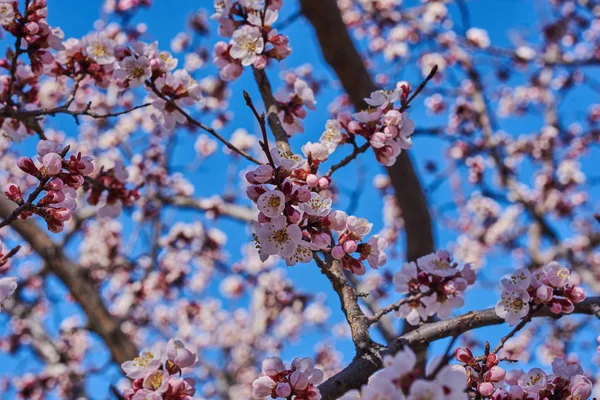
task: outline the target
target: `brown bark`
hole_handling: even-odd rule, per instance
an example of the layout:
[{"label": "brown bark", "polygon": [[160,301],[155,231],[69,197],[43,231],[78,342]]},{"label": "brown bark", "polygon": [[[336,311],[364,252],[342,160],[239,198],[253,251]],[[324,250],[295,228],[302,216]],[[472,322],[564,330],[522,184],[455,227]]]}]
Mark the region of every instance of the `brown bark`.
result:
[{"label": "brown bark", "polygon": [[[357,110],[365,108],[364,98],[369,97],[370,93],[378,89],[374,83],[361,58],[345,26],[335,0],[301,0],[302,12],[314,27],[324,58],[338,76],[353,105]],[[398,203],[403,212],[406,234],[406,260],[413,260],[434,251],[434,240],[430,215],[426,199],[417,175],[414,169],[408,152],[402,152],[393,166],[387,168]]]},{"label": "brown bark", "polygon": [[[319,386],[323,400],[335,400],[348,391],[354,389],[359,389],[362,385],[367,383],[369,377],[382,367],[382,357],[388,354],[394,354],[407,345],[416,351],[423,346],[444,338],[457,336],[466,332],[483,327],[504,324],[504,320],[496,315],[494,308],[471,312],[448,320],[425,324],[410,332],[403,334],[385,348],[374,348],[372,352],[357,356],[348,366]],[[580,314],[595,315],[600,318],[600,297],[592,297],[575,306],[574,314]],[[559,318],[563,315],[554,315],[545,307],[535,314],[533,318],[546,317]]]},{"label": "brown bark", "polygon": [[[87,326],[89,330],[99,335],[110,350],[113,360],[120,364],[139,355],[135,345],[127,335],[121,330],[119,321],[110,313],[103,302],[98,289],[85,277],[80,266],[71,261],[65,254],[62,248],[54,243],[46,233],[32,220],[12,222],[11,226],[31,247],[43,260],[47,264],[48,270],[58,277],[67,288],[74,299],[82,308],[87,316]],[[9,215],[15,207],[11,202],[4,198],[0,198],[0,217],[5,218]]]}]

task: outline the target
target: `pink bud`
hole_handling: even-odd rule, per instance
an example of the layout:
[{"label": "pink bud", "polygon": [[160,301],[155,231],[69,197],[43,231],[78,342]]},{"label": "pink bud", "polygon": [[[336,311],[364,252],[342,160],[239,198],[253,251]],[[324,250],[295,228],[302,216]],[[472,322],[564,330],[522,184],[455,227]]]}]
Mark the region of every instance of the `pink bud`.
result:
[{"label": "pink bud", "polygon": [[341,260],[346,254],[344,250],[341,246],[337,245],[339,246],[334,246],[331,253],[334,258],[338,260]]},{"label": "pink bud", "polygon": [[312,237],[312,243],[319,249],[324,249],[328,248],[331,244],[331,238],[328,234],[324,233],[320,233],[315,235]]},{"label": "pink bud", "polygon": [[309,187],[315,187],[318,185],[319,179],[316,174],[309,174],[306,179],[306,182]]},{"label": "pink bud", "polygon": [[352,121],[348,123],[347,128],[350,133],[356,134],[360,133],[363,129],[361,124],[357,121]]},{"label": "pink bud", "polygon": [[493,382],[499,382],[503,381],[506,375],[506,373],[504,369],[498,366],[493,366],[487,373],[486,371],[485,377],[486,381]]},{"label": "pink bud", "polygon": [[346,112],[342,112],[337,116],[337,120],[343,125],[346,125],[352,121],[352,117],[350,113]]},{"label": "pink bud", "polygon": [[263,360],[262,365],[262,371],[265,375],[270,376],[274,376],[284,371],[285,367],[281,359],[277,357],[270,357]]},{"label": "pink bud", "polygon": [[252,200],[256,202],[258,199],[265,191],[263,187],[259,185],[251,185],[246,188],[246,193],[248,197]]},{"label": "pink bud", "polygon": [[497,355],[494,353],[489,353],[486,359],[486,363],[485,363],[487,368],[491,368],[499,364],[499,360]]},{"label": "pink bud", "polygon": [[8,199],[18,204],[22,204],[23,202],[22,193],[19,187],[16,185],[12,183],[8,183],[5,187],[5,194]]},{"label": "pink bud", "polygon": [[59,154],[55,153],[49,153],[44,155],[42,159],[42,163],[44,168],[44,171],[47,176],[55,176],[61,171],[62,167],[62,158]]},{"label": "pink bud", "polygon": [[569,295],[569,299],[574,303],[579,303],[585,300],[586,296],[585,289],[584,289],[580,287],[574,287],[571,291]]},{"label": "pink bud", "polygon": [[556,314],[560,314],[562,311],[562,307],[558,301],[554,301],[554,300],[550,303],[549,308],[549,309],[552,313]]},{"label": "pink bud", "polygon": [[292,391],[291,387],[288,383],[284,382],[282,383],[278,383],[275,389],[275,392],[279,397],[284,398],[288,398],[290,395]]},{"label": "pink bud", "polygon": [[250,171],[246,173],[245,176],[246,181],[250,184],[255,184],[259,183],[256,179],[256,175],[254,171]]},{"label": "pink bud", "polygon": [[290,382],[291,384],[294,388],[294,390],[303,390],[307,388],[309,383],[308,378],[302,373],[297,370],[291,374],[290,378]]},{"label": "pink bud", "polygon": [[357,248],[358,247],[356,242],[352,240],[351,240],[344,242],[343,247],[344,251],[348,254],[352,254],[352,253],[356,252]]},{"label": "pink bud", "polygon": [[332,229],[339,232],[345,229],[347,220],[348,217],[346,213],[342,211],[337,210],[333,212],[326,218],[329,220]]},{"label": "pink bud", "polygon": [[62,190],[63,186],[64,188],[64,183],[60,178],[56,177],[46,184],[45,189],[48,190],[52,190],[57,191]]},{"label": "pink bud", "polygon": [[323,190],[329,188],[330,184],[330,183],[329,179],[325,177],[321,177],[318,182],[319,188]]},{"label": "pink bud", "polygon": [[536,297],[540,300],[545,303],[549,301],[553,298],[553,289],[546,285],[541,284],[536,291]]},{"label": "pink bud", "polygon": [[468,365],[474,365],[475,363],[476,362],[470,349],[466,348],[458,348],[455,355],[456,359]]},{"label": "pink bud", "polygon": [[399,125],[402,120],[402,114],[397,110],[389,110],[384,116],[383,120],[384,124],[389,125]]},{"label": "pink bud", "polygon": [[495,389],[493,384],[489,382],[483,382],[478,385],[478,390],[481,395],[485,397],[486,396],[491,396],[493,393]]},{"label": "pink bud", "polygon": [[39,170],[38,169],[35,165],[35,164],[31,158],[25,157],[20,157],[17,162],[18,167],[24,172],[34,176],[39,176],[40,174]]},{"label": "pink bud", "polygon": [[288,207],[292,210],[288,210],[286,207],[286,215],[287,215],[290,222],[295,224],[299,222],[302,216],[302,214],[298,211],[292,208],[293,207]]},{"label": "pink bud", "polygon": [[271,166],[267,164],[263,164],[258,167],[257,168],[254,172],[254,177],[258,183],[265,183],[269,181],[269,180],[273,178],[274,171],[272,167]]},{"label": "pink bud", "polygon": [[64,207],[59,207],[61,208],[50,208],[52,217],[59,221],[66,221],[70,220],[71,216],[71,211]]},{"label": "pink bud", "polygon": [[25,25],[25,32],[29,35],[34,35],[38,33],[40,29],[39,25],[37,23],[33,22],[30,22]]},{"label": "pink bud", "polygon": [[297,189],[296,194],[298,201],[302,202],[306,202],[310,200],[311,198],[311,193],[307,187],[303,186],[302,186]]},{"label": "pink bud", "polygon": [[94,170],[94,166],[92,162],[92,158],[88,156],[84,156],[83,158],[82,156],[78,166],[78,171],[80,175],[85,176],[89,176]]}]

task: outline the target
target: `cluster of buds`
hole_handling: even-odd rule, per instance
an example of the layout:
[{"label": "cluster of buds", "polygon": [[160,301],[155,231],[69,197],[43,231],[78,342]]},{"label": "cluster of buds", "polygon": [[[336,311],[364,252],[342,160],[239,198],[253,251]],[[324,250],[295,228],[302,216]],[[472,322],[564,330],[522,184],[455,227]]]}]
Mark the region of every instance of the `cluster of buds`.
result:
[{"label": "cluster of buds", "polygon": [[127,400],[191,400],[195,392],[195,380],[191,378],[181,378],[184,369],[192,367],[196,364],[197,356],[192,352],[179,340],[170,339],[165,348],[161,346],[155,346],[151,349],[144,350],[134,360],[125,362],[121,366],[126,375],[133,380],[132,387],[123,391],[122,396]]},{"label": "cluster of buds", "polygon": [[265,68],[269,59],[281,60],[291,55],[291,50],[287,36],[280,34],[272,27],[278,18],[279,10],[282,6],[282,0],[249,1],[215,0],[215,13],[210,17],[220,23],[218,31],[222,37],[232,37],[229,43],[221,42],[215,43],[215,56],[213,62],[220,70],[220,75],[223,80],[232,81],[236,79],[241,75],[243,67],[251,65],[259,69]]},{"label": "cluster of buds", "polygon": [[[327,121],[327,130],[321,140],[326,139],[329,143],[340,144],[347,142],[355,143],[355,136],[361,136],[367,140],[374,151],[378,162],[386,166],[390,166],[394,164],[402,149],[410,149],[412,145],[411,135],[413,134],[415,126],[413,120],[408,117],[408,113],[404,110],[408,109],[408,96],[412,90],[407,82],[399,82],[396,89],[391,91],[379,90],[372,93],[370,97],[365,99],[370,108],[353,114],[343,112],[338,115],[336,120]],[[400,101],[400,108],[394,108],[394,103]]]},{"label": "cluster of buds", "polygon": [[50,49],[59,50],[63,50],[62,39],[64,38],[64,34],[60,28],[53,28],[48,25],[47,20],[48,12],[46,0],[35,0],[29,3],[24,15],[22,15],[19,9],[17,0],[9,0],[0,3],[0,24],[9,32],[16,37],[22,38],[19,46],[26,47],[31,64],[31,70],[37,75],[41,75],[44,66],[52,63],[55,59],[49,51]]},{"label": "cluster of buds", "polygon": [[[246,174],[246,179],[250,184],[247,189],[247,196],[257,204],[259,210],[258,221],[254,226],[254,237],[261,259],[265,260],[270,256],[278,255],[284,258],[288,265],[294,265],[298,262],[308,263],[313,259],[313,251],[324,251],[342,262],[342,266],[356,274],[362,275],[366,272],[362,261],[366,259],[374,269],[385,263],[386,257],[383,251],[387,244],[385,240],[375,235],[367,241],[362,240],[370,233],[372,226],[367,220],[347,215],[340,211],[331,212],[332,199],[326,196],[330,181],[324,177],[311,179],[311,174],[306,174],[308,162],[299,155],[287,153],[274,147],[269,154],[274,166],[264,164]],[[338,243],[333,242],[333,232],[338,233]]]},{"label": "cluster of buds", "polygon": [[[76,207],[76,190],[83,185],[85,177],[90,175],[94,169],[91,157],[83,156],[79,153],[66,158],[69,147],[62,149],[57,143],[50,141],[40,141],[37,146],[38,153],[37,162],[27,157],[21,157],[17,162],[19,168],[26,173],[36,178],[39,182],[38,186],[29,197],[27,201],[24,200],[21,188],[15,184],[9,183],[4,190],[7,198],[17,204],[20,208],[19,218],[26,219],[37,213],[45,219],[49,230],[56,233],[63,231],[64,223],[71,218],[71,213]],[[33,204],[39,194],[44,191],[47,193],[37,203]]]},{"label": "cluster of buds", "polygon": [[480,358],[475,358],[469,348],[459,348],[456,352],[456,358],[466,366],[468,378],[468,391],[476,397],[481,397],[497,400],[546,399],[569,400],[590,398],[592,390],[592,383],[583,373],[581,366],[576,363],[569,363],[561,358],[555,358],[552,364],[552,374],[548,374],[539,368],[534,368],[526,373],[521,370],[506,371],[498,365],[500,360],[496,354],[489,351],[489,343],[486,343],[486,354]]},{"label": "cluster of buds", "polygon": [[475,282],[476,276],[469,263],[460,268],[451,258],[450,254],[445,251],[438,251],[422,257],[416,261],[403,264],[402,268],[394,276],[395,289],[398,293],[407,294],[415,299],[403,304],[398,311],[398,315],[413,326],[436,314],[442,320],[450,317],[453,309],[459,308],[464,305],[464,291]]},{"label": "cluster of buds", "polygon": [[496,353],[489,351],[489,343],[486,342],[486,355],[482,357],[479,361],[473,356],[472,351],[468,348],[458,348],[455,354],[456,359],[464,364],[467,369],[469,378],[468,387],[484,396],[491,396],[495,390],[495,384],[504,381],[506,375],[506,371],[498,365],[500,361]]},{"label": "cluster of buds", "polygon": [[467,378],[464,367],[457,365],[446,365],[440,368],[434,361],[427,366],[427,379],[418,378],[418,368],[416,368],[416,355],[408,346],[392,356],[388,355],[384,356],[383,362],[384,368],[370,377],[368,383],[359,390],[351,390],[338,400],[386,399],[402,400],[406,399],[415,400],[425,399],[448,400],[467,400],[466,386]]},{"label": "cluster of buds", "polygon": [[542,269],[531,272],[526,268],[519,269],[509,276],[501,279],[502,289],[501,297],[496,306],[496,314],[507,321],[511,326],[516,324],[530,312],[530,305],[545,305],[553,314],[570,313],[574,311],[574,303],[578,303],[584,300],[586,296],[584,288],[570,284],[570,271],[554,261],[549,263]]},{"label": "cluster of buds", "polygon": [[321,395],[317,386],[323,379],[324,375],[323,371],[315,367],[314,361],[309,358],[294,358],[288,370],[280,358],[272,357],[264,360],[262,364],[262,376],[258,378],[252,383],[253,391],[253,395],[259,398],[269,397],[274,399],[279,398],[299,400],[317,400],[321,399]]}]

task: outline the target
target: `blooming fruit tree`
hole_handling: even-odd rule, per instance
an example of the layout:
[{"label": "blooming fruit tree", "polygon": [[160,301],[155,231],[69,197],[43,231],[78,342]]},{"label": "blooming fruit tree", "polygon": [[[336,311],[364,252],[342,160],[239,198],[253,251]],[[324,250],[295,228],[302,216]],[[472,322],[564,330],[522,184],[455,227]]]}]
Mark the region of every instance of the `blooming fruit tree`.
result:
[{"label": "blooming fruit tree", "polygon": [[[600,309],[600,225],[596,192],[600,110],[600,4],[591,0],[498,1],[454,0],[215,0],[213,4],[152,4],[152,0],[105,0],[100,17],[84,33],[59,22],[70,12],[65,4],[43,0],[0,0],[0,25],[5,52],[0,61],[0,300],[0,348],[6,369],[0,369],[1,398],[160,400],[213,399],[377,400],[404,399],[582,400],[593,397],[598,361],[596,354]],[[188,21],[175,36],[163,37],[168,18],[153,27],[154,16],[180,6]],[[526,22],[499,28],[488,17],[508,12],[526,15]]]}]

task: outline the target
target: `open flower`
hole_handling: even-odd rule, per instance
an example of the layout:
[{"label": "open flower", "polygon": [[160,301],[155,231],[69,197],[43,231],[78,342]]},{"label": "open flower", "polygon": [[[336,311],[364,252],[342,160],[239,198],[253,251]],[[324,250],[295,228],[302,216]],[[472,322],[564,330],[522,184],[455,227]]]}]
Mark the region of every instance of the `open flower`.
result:
[{"label": "open flower", "polygon": [[367,104],[373,107],[379,107],[382,109],[386,108],[389,104],[394,102],[398,100],[400,96],[399,92],[395,90],[391,91],[382,90],[378,90],[371,93],[370,97],[364,99]]},{"label": "open flower", "polygon": [[321,197],[318,193],[311,192],[311,197],[309,201],[300,204],[300,208],[309,215],[322,217],[328,215],[331,210],[332,200],[329,198],[325,198]]},{"label": "open flower", "polygon": [[271,150],[271,154],[276,165],[288,171],[292,171],[302,166],[305,161],[300,155],[289,152],[282,150],[277,147],[273,147]]},{"label": "open flower", "polygon": [[150,61],[144,56],[137,57],[133,56],[127,56],[120,63],[120,68],[115,71],[114,77],[123,81],[127,81],[130,87],[138,87],[144,84],[144,81],[152,76],[151,75]]},{"label": "open flower", "polygon": [[121,366],[126,375],[130,378],[135,379],[143,378],[152,372],[157,370],[162,364],[163,353],[161,347],[156,346],[151,349],[145,349],[133,360],[124,362]]},{"label": "open flower", "polygon": [[516,325],[519,321],[521,319],[528,314],[530,297],[526,291],[511,291],[505,290],[501,293],[501,297],[495,308],[496,314],[507,321],[511,327],[512,326]]},{"label": "open flower", "polygon": [[529,287],[531,280],[531,275],[530,271],[526,268],[520,268],[511,275],[507,277],[501,279],[502,286],[508,290],[516,291],[520,290],[524,291]]},{"label": "open flower", "polygon": [[456,266],[451,263],[449,259],[445,255],[440,252],[437,252],[418,258],[417,261],[418,266],[424,271],[437,276],[444,277],[448,277],[456,275],[457,271]]},{"label": "open flower", "polygon": [[527,374],[523,375],[519,381],[519,385],[526,391],[530,393],[539,393],[540,391],[545,389],[548,382],[548,377],[546,373],[542,370],[538,368],[532,368]]},{"label": "open flower", "polygon": [[280,216],[285,208],[285,196],[281,191],[277,190],[269,190],[264,193],[258,198],[257,203],[259,210],[266,216],[270,218],[274,218]]},{"label": "open flower", "polygon": [[285,216],[279,216],[266,223],[259,225],[257,233],[262,251],[269,255],[280,255],[287,258],[294,254],[301,240],[302,236],[301,230],[299,226],[295,224],[287,225],[287,220]]},{"label": "open flower", "polygon": [[365,249],[364,251],[367,261],[372,268],[376,269],[380,266],[382,266],[386,263],[387,257],[384,251],[387,246],[387,241],[385,238],[378,235],[374,235],[369,239],[368,244],[364,245]]},{"label": "open flower", "polygon": [[166,349],[167,359],[174,364],[180,368],[185,368],[194,366],[196,362],[196,354],[195,354],[185,347],[184,343],[180,340],[170,339],[167,345]]},{"label": "open flower", "polygon": [[230,55],[235,59],[241,59],[242,65],[247,66],[251,65],[258,60],[258,56],[264,51],[264,42],[261,31],[258,27],[248,25],[244,25],[233,33],[231,44]]}]

